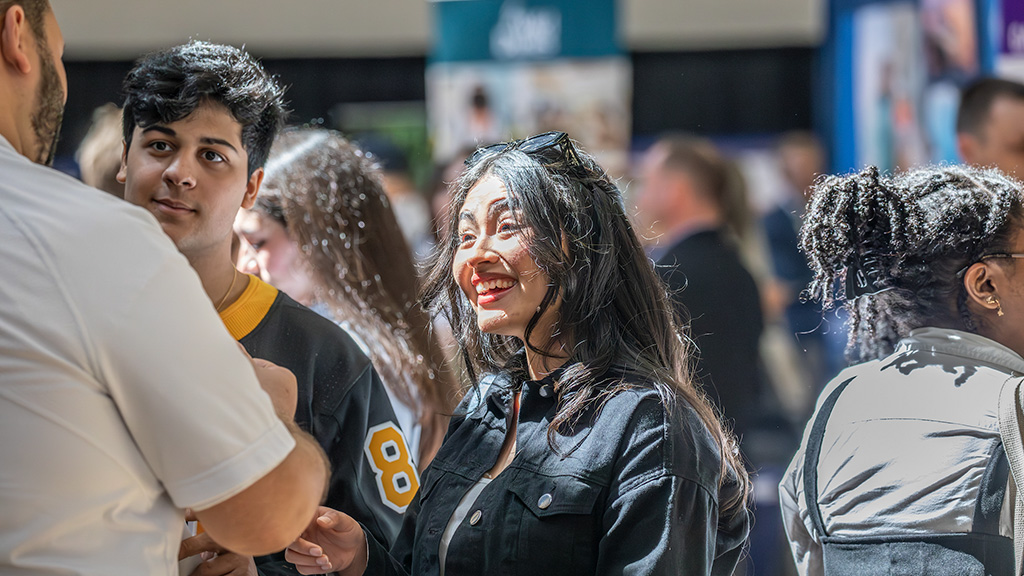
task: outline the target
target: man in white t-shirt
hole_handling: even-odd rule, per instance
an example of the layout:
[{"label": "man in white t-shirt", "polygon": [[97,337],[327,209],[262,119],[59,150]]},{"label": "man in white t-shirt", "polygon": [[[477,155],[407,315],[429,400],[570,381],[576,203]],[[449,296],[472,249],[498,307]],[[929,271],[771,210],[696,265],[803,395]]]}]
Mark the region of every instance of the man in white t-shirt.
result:
[{"label": "man in white t-shirt", "polygon": [[225,330],[193,272],[150,214],[42,166],[51,160],[66,94],[61,30],[46,0],[0,0],[0,270],[0,508],[0,574],[176,575],[184,508],[192,508],[211,538],[226,548],[250,555],[282,549],[304,529],[322,495],[327,471],[317,443],[294,428],[295,382],[285,370],[246,358]]}]

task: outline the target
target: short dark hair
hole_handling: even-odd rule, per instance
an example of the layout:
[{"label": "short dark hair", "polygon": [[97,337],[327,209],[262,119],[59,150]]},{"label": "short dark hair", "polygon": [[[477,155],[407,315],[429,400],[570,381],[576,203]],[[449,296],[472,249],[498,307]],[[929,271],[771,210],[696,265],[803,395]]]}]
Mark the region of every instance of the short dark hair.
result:
[{"label": "short dark hair", "polygon": [[982,78],[965,87],[962,93],[956,124],[957,133],[966,133],[981,137],[981,128],[986,122],[993,104],[998,98],[1004,97],[1024,101],[1024,84],[997,78]]},{"label": "short dark hair", "polygon": [[130,146],[135,126],[144,128],[160,123],[171,123],[186,118],[206,100],[225,106],[242,128],[242,143],[248,155],[248,175],[263,166],[266,161],[275,136],[283,126],[287,115],[283,98],[284,90],[249,53],[234,47],[198,41],[191,42],[144,56],[128,74],[123,85],[124,101],[123,133],[126,144]]}]

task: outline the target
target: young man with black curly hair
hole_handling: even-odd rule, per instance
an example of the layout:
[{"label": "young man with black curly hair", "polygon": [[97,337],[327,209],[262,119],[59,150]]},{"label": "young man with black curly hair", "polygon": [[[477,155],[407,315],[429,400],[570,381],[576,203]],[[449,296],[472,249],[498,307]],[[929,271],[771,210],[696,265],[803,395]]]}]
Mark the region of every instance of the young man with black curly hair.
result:
[{"label": "young man with black curly hair", "polygon": [[[349,510],[376,535],[388,542],[395,536],[405,506],[418,486],[416,469],[385,390],[370,361],[343,330],[256,277],[237,272],[231,259],[232,225],[239,207],[251,208],[263,180],[263,167],[275,136],[284,120],[283,90],[248,53],[232,47],[195,41],[144,57],[127,76],[124,85],[124,150],[119,178],[126,184],[126,199],[149,210],[199,275],[207,294],[230,332],[252,355],[268,359],[294,371],[299,384],[296,422],[315,436],[331,460],[332,473],[326,501]],[[203,574],[253,568],[251,559],[230,554],[208,543],[219,554]],[[261,574],[295,573],[280,555],[256,559]],[[189,543],[189,553],[200,549]]]}]

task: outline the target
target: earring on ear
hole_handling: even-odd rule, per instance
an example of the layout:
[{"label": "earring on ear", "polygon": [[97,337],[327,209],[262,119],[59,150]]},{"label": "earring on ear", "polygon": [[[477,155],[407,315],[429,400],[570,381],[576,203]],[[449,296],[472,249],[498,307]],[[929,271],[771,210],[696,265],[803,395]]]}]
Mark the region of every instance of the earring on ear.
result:
[{"label": "earring on ear", "polygon": [[1001,317],[1005,315],[1001,307],[1001,303],[995,297],[990,295],[987,299],[985,303],[991,304],[995,304],[997,307],[997,316]]}]

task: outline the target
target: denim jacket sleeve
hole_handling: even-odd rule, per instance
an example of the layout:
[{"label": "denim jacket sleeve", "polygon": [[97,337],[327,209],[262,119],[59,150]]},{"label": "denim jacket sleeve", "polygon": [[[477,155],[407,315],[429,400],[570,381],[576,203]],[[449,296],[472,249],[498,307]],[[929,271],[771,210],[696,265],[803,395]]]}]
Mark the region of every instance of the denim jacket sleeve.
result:
[{"label": "denim jacket sleeve", "polygon": [[666,413],[661,410],[638,411],[634,416],[604,513],[604,529],[597,565],[599,574],[692,575],[730,575],[738,560],[748,531],[749,519],[745,510],[729,517],[720,517],[717,479],[694,465],[698,460],[717,467],[719,460],[708,450],[710,446],[701,440],[703,426],[685,409],[681,419],[659,418]]}]

